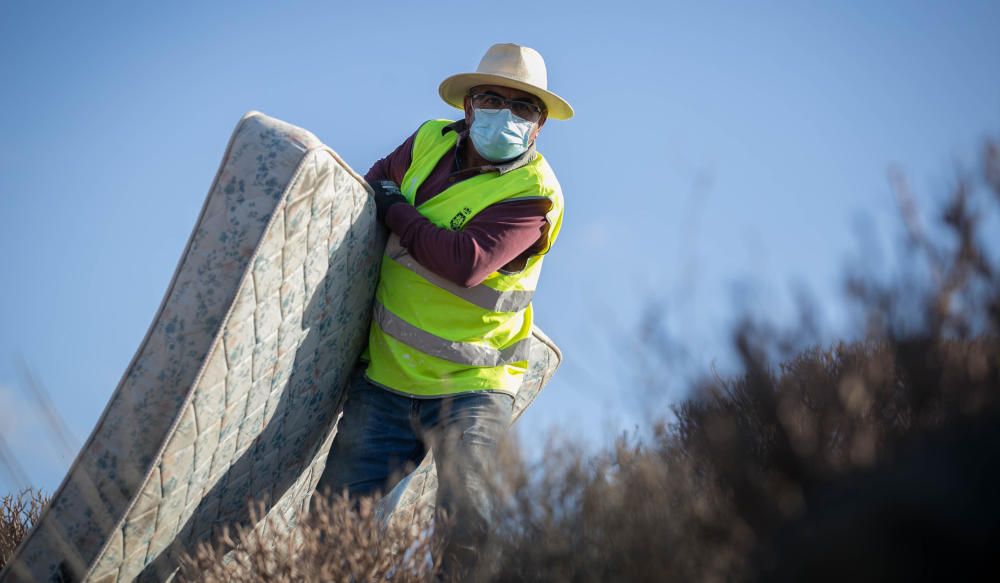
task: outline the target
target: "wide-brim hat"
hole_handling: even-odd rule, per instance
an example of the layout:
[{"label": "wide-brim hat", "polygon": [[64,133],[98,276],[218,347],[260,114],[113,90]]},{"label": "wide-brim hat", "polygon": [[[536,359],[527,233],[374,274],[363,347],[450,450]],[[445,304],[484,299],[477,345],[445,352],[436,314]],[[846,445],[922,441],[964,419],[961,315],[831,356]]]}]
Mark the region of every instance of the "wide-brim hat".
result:
[{"label": "wide-brim hat", "polygon": [[565,99],[547,89],[547,70],[542,56],[534,49],[514,44],[504,43],[492,45],[480,62],[476,72],[455,74],[445,79],[439,86],[439,94],[446,103],[460,109],[464,109],[464,98],[472,87],[483,85],[497,85],[529,92],[543,101],[548,111],[548,117],[563,120],[571,118],[575,111]]}]

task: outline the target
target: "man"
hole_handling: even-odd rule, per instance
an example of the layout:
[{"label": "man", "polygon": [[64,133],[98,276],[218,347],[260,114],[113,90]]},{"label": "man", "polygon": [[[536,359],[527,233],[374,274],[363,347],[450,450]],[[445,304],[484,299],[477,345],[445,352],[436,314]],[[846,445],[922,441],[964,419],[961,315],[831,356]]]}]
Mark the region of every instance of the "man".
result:
[{"label": "man", "polygon": [[452,526],[443,555],[446,573],[474,567],[477,547],[488,534],[490,507],[486,484],[490,460],[511,419],[514,396],[526,371],[533,313],[530,302],[544,257],[559,233],[563,210],[561,188],[544,158],[535,150],[535,141],[547,118],[568,119],[574,112],[567,102],[548,90],[545,63],[535,50],[509,43],[491,46],[475,73],[456,74],[442,82],[438,90],[445,102],[466,112],[462,121],[429,120],[392,153],[372,166],[365,179],[373,186],[378,218],[390,231],[377,289],[368,347],[362,358],[368,366],[350,383],[344,413],[318,490],[361,496],[391,490],[404,467],[417,464],[432,447],[439,479],[437,506]]}]

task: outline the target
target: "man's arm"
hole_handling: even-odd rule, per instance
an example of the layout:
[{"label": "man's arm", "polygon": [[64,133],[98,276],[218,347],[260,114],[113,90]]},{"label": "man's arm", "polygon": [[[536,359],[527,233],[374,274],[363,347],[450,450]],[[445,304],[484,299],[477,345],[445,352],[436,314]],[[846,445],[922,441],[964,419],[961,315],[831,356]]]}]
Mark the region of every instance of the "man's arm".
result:
[{"label": "man's arm", "polygon": [[543,200],[527,200],[494,204],[477,214],[460,231],[437,227],[410,205],[402,204],[393,205],[388,212],[386,221],[390,229],[400,237],[400,242],[419,263],[439,276],[464,287],[472,287],[482,282],[487,276],[540,247],[540,238],[548,232],[548,224],[544,216],[550,203]]},{"label": "man's arm", "polygon": [[[418,262],[438,275],[458,285],[469,287],[477,285],[490,274],[514,262],[513,269],[534,250],[541,248],[540,238],[548,233],[548,222],[544,219],[550,203],[538,199],[495,204],[477,214],[460,231],[438,228],[409,204],[394,204],[388,210],[386,222],[390,229],[400,237],[401,243]],[[390,180],[400,185],[412,161],[412,149],[416,132],[391,153],[374,164],[364,177],[371,184],[381,180]]]}]

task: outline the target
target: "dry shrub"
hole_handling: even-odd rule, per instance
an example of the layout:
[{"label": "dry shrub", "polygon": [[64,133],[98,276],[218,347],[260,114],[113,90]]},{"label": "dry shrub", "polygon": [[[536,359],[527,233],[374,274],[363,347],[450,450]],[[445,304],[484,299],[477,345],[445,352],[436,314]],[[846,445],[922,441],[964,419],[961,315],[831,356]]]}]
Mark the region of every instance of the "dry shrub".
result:
[{"label": "dry shrub", "polygon": [[[429,529],[382,524],[369,497],[354,502],[339,496],[330,499],[316,497],[312,514],[299,513],[295,529],[271,528],[263,535],[260,530],[240,526],[232,533],[227,527],[215,547],[201,543],[193,556],[185,556],[182,560],[181,579],[192,582],[216,583],[269,581],[279,583],[310,581],[376,582],[388,579],[402,583],[420,583],[430,581],[437,568],[435,543]],[[259,509],[251,522],[258,523]]]},{"label": "dry shrub", "polygon": [[39,490],[28,488],[16,494],[8,494],[0,498],[0,571],[11,558],[18,545],[39,518],[43,508],[48,501],[48,497]]},{"label": "dry shrub", "polygon": [[[715,487],[726,496],[736,516],[754,535],[751,564],[740,577],[770,580],[863,580],[879,572],[877,579],[912,580],[911,566],[930,561],[921,572],[938,569],[943,576],[984,556],[997,539],[996,534],[967,536],[981,518],[1000,520],[1000,510],[985,492],[975,493],[981,479],[1000,487],[1000,475],[976,469],[999,456],[997,398],[1000,387],[1000,342],[983,338],[975,340],[883,340],[807,352],[781,367],[777,375],[759,368],[738,379],[707,386],[701,399],[679,408],[678,442],[715,480]],[[931,539],[967,539],[962,549],[930,544]]]},{"label": "dry shrub", "polygon": [[501,518],[497,523],[495,546],[501,555],[495,581],[719,581],[740,568],[749,543],[748,534],[734,517],[730,506],[680,447],[665,446],[674,439],[662,432],[663,446],[640,445],[623,436],[608,453],[590,458],[564,444],[551,444],[542,467],[529,468],[516,459],[505,462],[500,490]]},{"label": "dry shrub", "polygon": [[[511,452],[497,486],[502,518],[497,523],[495,546],[501,551],[498,580],[545,581],[811,581],[952,579],[986,566],[1000,540],[1000,464],[1000,278],[978,240],[979,212],[990,200],[973,201],[974,185],[963,180],[944,204],[935,238],[920,228],[906,187],[897,181],[907,232],[907,250],[898,276],[884,281],[872,276],[851,278],[849,292],[863,315],[859,341],[809,349],[809,321],[785,333],[747,321],[733,335],[745,372],[736,378],[709,377],[694,388],[693,399],[676,407],[674,421],[660,425],[652,441],[631,444],[624,438],[608,454],[589,458],[567,446],[550,447],[543,465],[529,469]],[[1000,155],[994,145],[987,145],[984,176],[995,208],[1000,200]]]},{"label": "dry shrub", "polygon": [[[960,565],[969,565],[974,557],[986,558],[997,538],[1000,510],[992,493],[1000,484],[1000,467],[988,460],[1000,459],[1000,418],[995,414],[1000,344],[980,341],[943,343],[942,378],[953,378],[931,397],[933,407],[915,396],[912,384],[899,379],[890,343],[863,343],[806,352],[773,372],[716,380],[702,387],[699,398],[677,407],[677,422],[661,425],[651,443],[631,443],[623,437],[609,453],[590,458],[564,444],[549,448],[543,466],[531,469],[509,452],[498,489],[503,504],[495,535],[501,554],[498,581],[631,581],[858,580],[875,571],[885,576],[875,580],[918,580],[908,569],[919,564],[918,573],[930,572],[947,559],[964,558]],[[935,543],[931,567],[917,560],[931,541],[961,541],[961,545]],[[971,397],[975,410],[963,399],[951,410],[942,405],[959,395]],[[972,360],[977,384],[960,374]],[[976,390],[988,388],[995,396],[986,399]],[[908,527],[913,540],[897,540]],[[957,574],[959,566],[948,566],[947,574]],[[984,370],[978,365],[992,357]]]}]

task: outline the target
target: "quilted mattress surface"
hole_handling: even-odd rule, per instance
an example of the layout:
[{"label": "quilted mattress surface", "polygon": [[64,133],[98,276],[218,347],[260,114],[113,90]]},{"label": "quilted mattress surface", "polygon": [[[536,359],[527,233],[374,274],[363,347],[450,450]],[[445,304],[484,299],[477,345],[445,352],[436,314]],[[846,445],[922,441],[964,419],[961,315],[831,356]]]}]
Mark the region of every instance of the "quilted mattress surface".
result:
[{"label": "quilted mattress surface", "polygon": [[[344,386],[365,344],[385,234],[376,224],[365,181],[310,132],[253,111],[240,120],[158,312],[96,426],[35,528],[20,546],[0,581],[158,581],[173,578],[180,554],[214,538],[224,524],[250,523],[249,502],[263,503],[268,516],[285,520],[258,524],[294,524],[295,513],[307,507],[334,437]],[[413,510],[423,501],[432,507],[436,483],[430,454],[423,464],[386,496],[379,507],[385,522],[425,520]],[[558,348],[536,329],[529,374],[516,400],[515,419],[531,403],[560,362]]]}]

